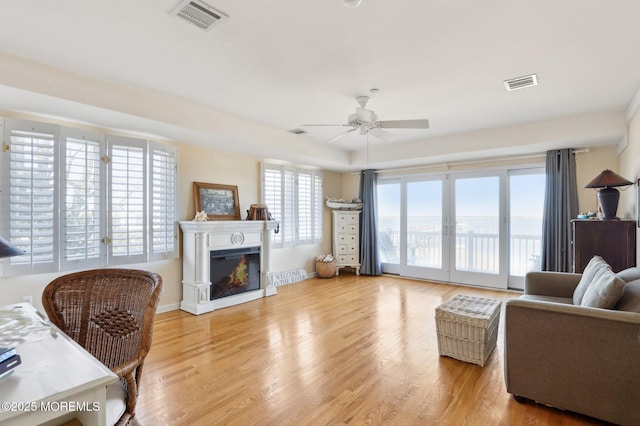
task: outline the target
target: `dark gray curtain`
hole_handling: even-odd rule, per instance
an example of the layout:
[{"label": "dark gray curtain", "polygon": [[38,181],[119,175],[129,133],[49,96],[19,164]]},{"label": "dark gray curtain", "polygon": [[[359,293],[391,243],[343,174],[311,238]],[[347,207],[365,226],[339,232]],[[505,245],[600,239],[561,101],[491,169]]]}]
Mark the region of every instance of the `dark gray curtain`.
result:
[{"label": "dark gray curtain", "polygon": [[571,244],[572,234],[571,221],[578,215],[578,206],[575,157],[572,149],[548,151],[546,157],[546,177],[545,200],[543,223],[542,246],[542,271],[572,272],[572,251]]},{"label": "dark gray curtain", "polygon": [[381,275],[381,264],[378,251],[377,232],[377,222],[376,218],[377,206],[376,188],[377,178],[375,170],[370,169],[361,171],[359,193],[359,198],[363,201],[363,206],[360,217],[360,262],[361,264],[360,273],[367,275]]}]

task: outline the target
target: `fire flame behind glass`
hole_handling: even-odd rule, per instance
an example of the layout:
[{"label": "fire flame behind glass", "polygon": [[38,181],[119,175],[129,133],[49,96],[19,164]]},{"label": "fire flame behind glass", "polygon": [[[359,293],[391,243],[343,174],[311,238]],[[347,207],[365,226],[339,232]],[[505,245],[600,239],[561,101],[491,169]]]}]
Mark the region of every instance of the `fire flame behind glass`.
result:
[{"label": "fire flame behind glass", "polygon": [[211,300],[260,289],[260,247],[250,247],[246,248],[210,251],[210,273],[211,287],[210,296]]}]

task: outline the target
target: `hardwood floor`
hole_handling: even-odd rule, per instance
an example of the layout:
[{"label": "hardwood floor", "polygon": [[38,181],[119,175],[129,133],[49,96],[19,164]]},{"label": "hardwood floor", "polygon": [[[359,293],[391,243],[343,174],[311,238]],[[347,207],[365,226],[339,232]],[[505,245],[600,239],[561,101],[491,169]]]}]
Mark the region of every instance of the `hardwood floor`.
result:
[{"label": "hardwood floor", "polygon": [[435,307],[455,294],[469,294],[506,300],[519,294],[383,276],[369,277],[344,274],[332,279],[312,279],[278,288],[278,295],[197,316],[179,310],[157,315],[152,349],[146,360],[137,408],[137,418],[145,425],[212,425],[216,424],[265,425],[377,424],[398,425],[571,425],[603,424],[593,419],[532,403],[518,404],[506,392],[503,377],[503,325],[501,320],[497,347],[484,367],[438,356],[434,315]]}]

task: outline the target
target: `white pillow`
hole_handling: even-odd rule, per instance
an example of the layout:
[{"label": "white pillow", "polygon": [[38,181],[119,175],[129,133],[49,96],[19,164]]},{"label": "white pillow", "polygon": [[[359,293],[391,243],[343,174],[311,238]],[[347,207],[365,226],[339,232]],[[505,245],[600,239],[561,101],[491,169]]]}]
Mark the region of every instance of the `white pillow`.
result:
[{"label": "white pillow", "polygon": [[587,289],[582,299],[581,306],[608,309],[613,308],[621,297],[624,291],[625,281],[619,278],[609,269],[603,268],[597,271],[593,280]]},{"label": "white pillow", "polygon": [[595,276],[596,272],[604,268],[604,269],[611,270],[610,266],[606,263],[602,257],[596,255],[588,263],[584,270],[578,285],[574,290],[573,297],[573,304],[579,307],[582,303],[582,300],[588,288]]}]

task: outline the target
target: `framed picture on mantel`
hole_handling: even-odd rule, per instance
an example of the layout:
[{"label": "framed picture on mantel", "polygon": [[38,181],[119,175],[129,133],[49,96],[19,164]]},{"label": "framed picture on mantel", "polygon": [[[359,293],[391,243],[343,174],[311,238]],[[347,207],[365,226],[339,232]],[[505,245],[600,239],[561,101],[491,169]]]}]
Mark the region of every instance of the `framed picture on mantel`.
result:
[{"label": "framed picture on mantel", "polygon": [[208,220],[241,220],[238,196],[238,190],[237,186],[195,182],[193,183],[196,212],[204,211],[207,215]]}]

